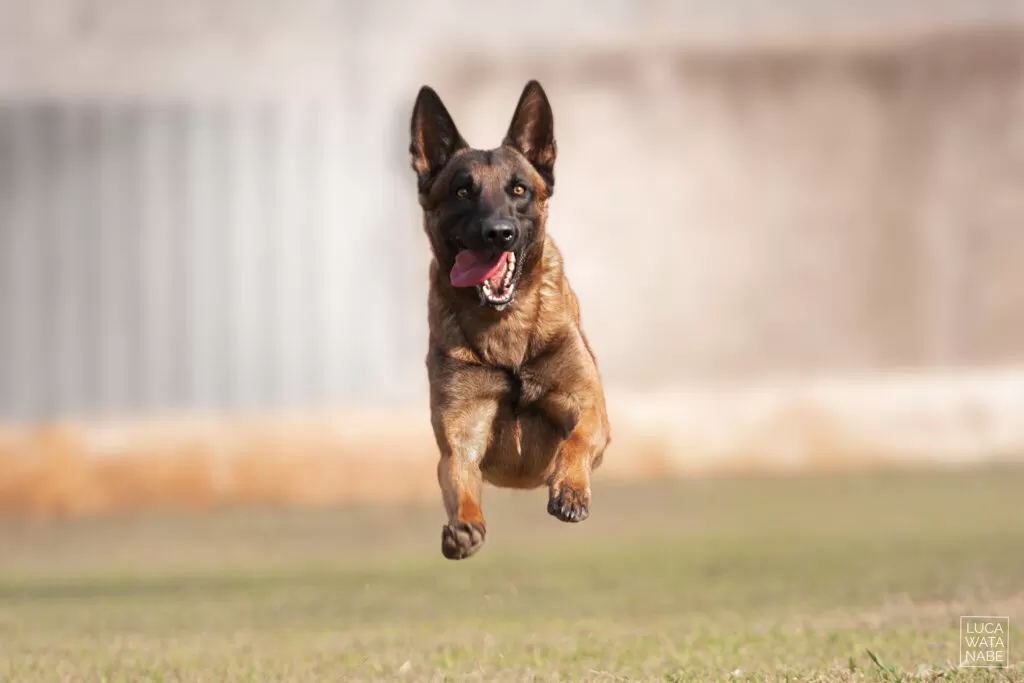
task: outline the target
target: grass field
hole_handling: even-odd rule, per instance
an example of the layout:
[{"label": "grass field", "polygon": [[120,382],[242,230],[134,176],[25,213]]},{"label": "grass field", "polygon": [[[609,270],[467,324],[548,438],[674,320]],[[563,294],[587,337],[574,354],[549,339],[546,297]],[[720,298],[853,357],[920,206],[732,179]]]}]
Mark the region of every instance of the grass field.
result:
[{"label": "grass field", "polygon": [[[486,492],[489,537],[481,553],[468,561],[452,563],[439,555],[441,504],[394,509],[239,510],[41,523],[15,520],[0,524],[0,680],[27,683],[66,681],[142,681],[617,680],[1023,680],[1021,625],[1024,621],[1024,470],[991,470],[823,479],[703,480],[613,487],[596,482],[593,516],[581,525],[563,525],[545,514],[543,493]],[[960,615],[1010,616],[1010,667],[1000,670],[958,669]]]}]

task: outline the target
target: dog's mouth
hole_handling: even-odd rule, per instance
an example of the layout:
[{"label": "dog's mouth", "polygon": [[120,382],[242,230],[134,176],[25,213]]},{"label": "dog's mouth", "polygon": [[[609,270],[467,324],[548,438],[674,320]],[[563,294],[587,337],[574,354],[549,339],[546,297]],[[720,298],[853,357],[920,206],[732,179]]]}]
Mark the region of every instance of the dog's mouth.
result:
[{"label": "dog's mouth", "polygon": [[516,257],[515,252],[503,252],[495,256],[482,252],[467,250],[462,250],[458,254],[450,275],[451,284],[457,288],[476,287],[483,303],[496,307],[502,308],[512,302],[515,293]]}]

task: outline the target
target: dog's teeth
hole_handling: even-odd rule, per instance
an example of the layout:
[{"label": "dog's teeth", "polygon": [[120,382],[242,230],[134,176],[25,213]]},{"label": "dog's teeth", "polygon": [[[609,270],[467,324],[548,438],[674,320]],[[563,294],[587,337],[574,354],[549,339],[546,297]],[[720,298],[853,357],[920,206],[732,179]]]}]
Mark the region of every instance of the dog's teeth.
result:
[{"label": "dog's teeth", "polygon": [[510,264],[514,266],[516,260],[515,253],[513,252],[509,252],[508,261]]}]

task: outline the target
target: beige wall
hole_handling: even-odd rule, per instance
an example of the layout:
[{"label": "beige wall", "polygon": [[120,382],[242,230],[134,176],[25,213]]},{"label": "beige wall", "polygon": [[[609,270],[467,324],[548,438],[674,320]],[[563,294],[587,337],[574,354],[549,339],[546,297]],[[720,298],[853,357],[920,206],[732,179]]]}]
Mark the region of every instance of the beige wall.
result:
[{"label": "beige wall", "polygon": [[847,52],[784,50],[718,55],[672,48],[594,53],[520,63],[500,60],[479,64],[439,86],[474,144],[494,144],[500,137],[519,88],[528,76],[540,76],[554,99],[560,154],[552,230],[571,254],[569,264],[608,374],[650,384],[682,378],[879,369],[921,365],[998,364],[1024,361],[1024,116],[1024,41],[1019,33],[994,30]]},{"label": "beige wall", "polygon": [[[540,77],[554,103],[560,151],[551,223],[582,301],[584,321],[609,385],[627,390],[687,386],[694,381],[928,367],[1024,363],[1024,37],[1020,2],[796,3],[745,16],[749,3],[608,2],[593,12],[585,2],[549,5],[529,0],[515,7],[523,15],[545,11],[549,20],[523,31],[494,31],[507,18],[494,7],[444,0],[435,3],[302,1],[0,0],[0,102],[46,99],[62,105],[107,104],[127,98],[178,102],[259,99],[286,105],[321,99],[338,114],[331,145],[315,144],[333,180],[315,200],[293,173],[286,206],[264,238],[289,245],[287,268],[280,250],[258,266],[290,272],[311,252],[333,256],[324,278],[369,270],[367,254],[388,250],[394,270],[387,285],[358,292],[371,322],[351,333],[334,303],[357,287],[323,287],[316,299],[331,320],[297,314],[287,324],[261,323],[231,338],[281,339],[288,348],[306,344],[309,330],[335,330],[313,339],[341,367],[319,399],[369,400],[421,400],[424,383],[426,253],[407,155],[407,125],[414,95],[423,82],[436,86],[472,143],[497,144],[524,81]],[[198,225],[214,225],[222,203],[255,204],[212,185],[198,192],[217,201]],[[336,251],[293,237],[304,211],[321,217],[308,226]],[[40,352],[36,367],[19,374],[29,388],[54,365]],[[53,198],[45,181],[18,206],[34,202],[44,214]],[[46,349],[52,336],[28,330],[18,338],[25,349]],[[148,294],[136,281],[111,274],[109,291]],[[224,326],[197,333],[210,347],[224,348]],[[376,369],[354,383],[348,366]],[[239,242],[252,244],[245,221],[238,220]],[[231,136],[197,143],[206,154]],[[199,317],[219,322],[221,312],[212,304]],[[269,355],[250,358],[255,367],[278,362]],[[202,354],[201,345],[177,344],[189,355]],[[286,402],[301,404],[310,397],[289,394]],[[230,189],[236,179],[209,175]],[[116,325],[99,338],[123,335]],[[39,234],[23,219],[25,236]],[[204,263],[220,262],[203,248]],[[98,324],[88,310],[82,324]]]},{"label": "beige wall", "polygon": [[96,98],[219,98],[292,96],[319,97],[338,95],[345,83],[337,75],[346,55],[344,2],[262,0],[256,2],[189,0],[166,2],[159,0],[32,0],[0,0],[0,97],[50,96]]}]

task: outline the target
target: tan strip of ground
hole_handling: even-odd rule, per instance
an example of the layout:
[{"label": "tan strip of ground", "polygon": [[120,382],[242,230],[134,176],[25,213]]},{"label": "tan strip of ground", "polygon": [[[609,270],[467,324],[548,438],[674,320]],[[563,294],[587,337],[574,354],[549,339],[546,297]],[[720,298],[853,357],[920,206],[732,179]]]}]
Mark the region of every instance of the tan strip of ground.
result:
[{"label": "tan strip of ground", "polygon": [[[184,508],[261,503],[297,505],[361,502],[395,503],[436,497],[435,450],[425,403],[422,409],[345,411],[245,416],[186,416],[13,426],[0,429],[0,514],[37,516],[102,514],[149,508]],[[609,402],[614,438],[599,476],[606,481],[655,477],[790,473],[832,473],[883,468],[1024,461],[1024,370],[983,375],[874,377],[634,395],[610,391]]]}]

